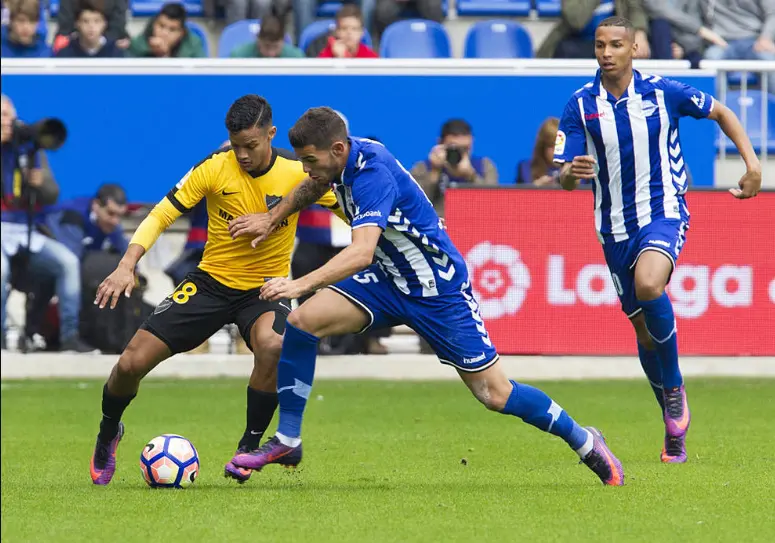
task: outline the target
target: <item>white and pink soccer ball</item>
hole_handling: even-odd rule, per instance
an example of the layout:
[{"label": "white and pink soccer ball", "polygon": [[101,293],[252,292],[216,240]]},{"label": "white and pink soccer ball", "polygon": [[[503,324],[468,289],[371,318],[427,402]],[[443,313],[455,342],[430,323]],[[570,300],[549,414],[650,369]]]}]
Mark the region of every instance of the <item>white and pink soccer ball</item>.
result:
[{"label": "white and pink soccer ball", "polygon": [[171,434],[164,434],[150,440],[143,450],[140,456],[140,468],[146,483],[153,488],[165,487],[170,488],[185,488],[193,484],[199,472],[199,459],[196,449],[189,440],[179,435]]}]

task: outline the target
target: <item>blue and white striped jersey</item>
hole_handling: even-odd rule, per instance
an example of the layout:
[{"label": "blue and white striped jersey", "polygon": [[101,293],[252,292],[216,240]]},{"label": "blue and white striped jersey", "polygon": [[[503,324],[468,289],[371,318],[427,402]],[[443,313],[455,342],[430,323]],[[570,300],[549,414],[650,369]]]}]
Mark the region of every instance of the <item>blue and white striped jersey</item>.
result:
[{"label": "blue and white striped jersey", "polygon": [[555,162],[571,162],[574,157],[587,154],[596,158],[599,171],[593,185],[595,208],[595,226],[602,242],[622,241],[630,238],[641,228],[660,218],[687,220],[689,215],[683,196],[687,189],[687,176],[678,133],[678,121],[682,117],[706,118],[714,107],[713,97],[677,81],[633,71],[633,78],[625,94],[617,100],[603,88],[599,69],[596,79],[574,93],[567,105],[561,119],[555,146]]},{"label": "blue and white striped jersey", "polygon": [[382,144],[367,139],[349,138],[351,152],[341,178],[331,185],[354,230],[366,226],[378,226],[383,230],[375,254],[378,265],[403,294],[415,297],[431,297],[453,291],[459,291],[468,278],[465,262],[446,232],[430,201],[412,176]]}]

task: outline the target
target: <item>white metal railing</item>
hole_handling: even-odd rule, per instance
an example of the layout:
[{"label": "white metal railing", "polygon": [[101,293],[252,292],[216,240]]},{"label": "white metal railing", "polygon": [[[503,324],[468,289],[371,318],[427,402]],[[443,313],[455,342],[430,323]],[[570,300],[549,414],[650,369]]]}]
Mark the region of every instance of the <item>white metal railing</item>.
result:
[{"label": "white metal railing", "polygon": [[[50,59],[2,59],[2,75],[36,75],[48,73],[65,74],[167,74],[171,73],[273,75],[292,74],[296,75],[317,74],[342,75],[362,74],[367,75],[499,75],[593,75],[598,66],[594,59],[573,60],[555,59],[330,59],[226,59],[217,58],[184,59]],[[690,63],[686,61],[637,60],[634,66],[638,69],[662,75],[681,74],[712,75],[716,72],[689,71]]]},{"label": "white metal railing", "polygon": [[[775,101],[775,85],[771,85],[775,77],[775,61],[748,61],[726,60],[724,61],[701,61],[701,68],[716,71],[718,75],[717,80],[718,84],[717,97],[724,104],[731,105],[733,110],[738,111],[742,125],[751,138],[755,147],[758,141],[760,159],[764,163],[768,157],[770,144],[775,146],[775,134],[770,134],[769,123],[770,111],[769,107],[770,97]],[[730,74],[740,74],[739,95],[734,94],[739,102],[735,104],[729,104]],[[718,143],[720,159],[725,159],[727,145],[729,141],[723,134],[719,134]],[[758,116],[759,126],[758,139],[754,130],[756,119],[752,119],[749,114],[749,110],[759,99],[760,111],[752,113]],[[754,91],[749,84],[749,75],[756,75],[757,87]]]}]

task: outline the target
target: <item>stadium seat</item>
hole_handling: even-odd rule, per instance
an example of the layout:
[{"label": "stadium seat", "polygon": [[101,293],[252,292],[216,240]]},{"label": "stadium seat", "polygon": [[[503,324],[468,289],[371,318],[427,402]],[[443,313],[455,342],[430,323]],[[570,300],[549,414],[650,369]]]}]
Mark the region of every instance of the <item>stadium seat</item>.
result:
[{"label": "stadium seat", "polygon": [[[52,18],[56,17],[58,13],[59,9],[59,4],[60,4],[59,0],[50,0],[49,5],[49,13]],[[41,5],[43,4],[42,2]]]},{"label": "stadium seat", "polygon": [[382,37],[380,48],[380,56],[384,58],[451,58],[451,52],[450,39],[443,25],[429,20],[411,19],[396,22],[387,27]]},{"label": "stadium seat", "polygon": [[[768,153],[775,153],[775,95],[767,94],[768,115],[766,126],[762,127],[761,118],[764,98],[762,92],[757,90],[748,90],[744,98],[740,91],[731,91],[727,93],[726,105],[742,120],[742,114],[745,109],[746,125],[746,130],[757,153],[761,152],[763,142],[767,147]],[[724,135],[718,132],[727,153],[737,153],[735,145]]]},{"label": "stadium seat", "polygon": [[561,0],[536,0],[536,7],[539,17],[559,17],[561,14]]},{"label": "stadium seat", "polygon": [[[314,22],[306,27],[299,38],[299,48],[304,52],[309,45],[309,44],[322,34],[332,31],[335,27],[335,21],[332,19],[322,19]],[[370,47],[372,46],[372,40],[369,33],[366,29],[361,42]]]},{"label": "stadium seat", "polygon": [[201,39],[203,44],[206,57],[210,57],[210,47],[208,38],[205,29],[199,24],[195,22],[191,21],[187,21],[186,24],[188,30]]},{"label": "stadium seat", "polygon": [[559,17],[562,10],[562,4],[561,0],[536,0],[536,11],[538,11],[538,17]]},{"label": "stadium seat", "polygon": [[[743,77],[743,72],[729,72],[727,78],[727,82],[729,86],[735,86],[737,87],[742,85]],[[747,79],[746,83],[749,88],[755,86],[759,84],[759,79],[757,73],[753,72],[747,72]]]},{"label": "stadium seat", "polygon": [[[157,15],[166,2],[162,0],[153,0],[147,1],[130,0],[130,6],[132,14],[139,17],[148,17]],[[203,16],[203,9],[202,0],[187,0],[182,2],[189,16]]]},{"label": "stadium seat", "polygon": [[[225,27],[220,36],[218,46],[218,57],[223,58],[229,58],[231,51],[236,47],[251,41],[255,40],[260,28],[260,20],[256,19],[248,19],[239,21]],[[290,35],[286,34],[285,39],[286,43],[292,43]]]},{"label": "stadium seat", "polygon": [[466,16],[484,16],[493,15],[519,17],[524,17],[528,16],[531,8],[531,0],[458,0],[457,5],[457,10],[458,14]]},{"label": "stadium seat", "polygon": [[[342,2],[334,1],[324,1],[319,4],[317,14],[318,17],[327,18],[333,18],[342,5]],[[410,8],[407,8],[399,15],[404,16],[407,14],[414,17],[418,16],[417,11]],[[442,0],[442,9],[445,16],[448,14],[448,0]]]},{"label": "stadium seat", "polygon": [[533,58],[533,47],[531,37],[523,25],[512,21],[502,20],[493,20],[489,21],[481,21],[471,25],[466,36],[464,58]]}]

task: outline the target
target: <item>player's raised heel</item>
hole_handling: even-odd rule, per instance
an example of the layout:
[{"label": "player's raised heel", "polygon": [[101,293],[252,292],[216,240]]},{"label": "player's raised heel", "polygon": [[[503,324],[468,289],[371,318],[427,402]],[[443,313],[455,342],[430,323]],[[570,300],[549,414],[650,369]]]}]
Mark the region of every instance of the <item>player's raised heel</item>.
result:
[{"label": "player's raised heel", "polygon": [[118,445],[124,434],[124,425],[120,421],[117,435],[107,444],[100,442],[98,437],[90,463],[90,471],[93,484],[98,485],[107,485],[111,480],[115,472],[116,466],[116,452]]},{"label": "player's raised heel", "polygon": [[665,463],[684,463],[687,459],[685,441],[691,420],[691,415],[686,397],[685,389],[683,385],[664,392],[665,409],[664,413],[665,431],[665,441],[660,460]]},{"label": "player's raised heel", "polygon": [[287,467],[295,467],[302,461],[302,447],[300,443],[297,447],[287,446],[281,443],[276,437],[271,437],[265,444],[255,451],[248,452],[235,455],[231,463],[240,468],[259,471],[265,466],[272,463],[281,465]]},{"label": "player's raised heel", "polygon": [[605,439],[600,431],[593,427],[587,427],[586,429],[593,434],[593,449],[581,460],[588,467],[600,478],[604,485],[615,486],[622,486],[624,483],[624,471],[620,461],[616,458],[607,445]]}]

